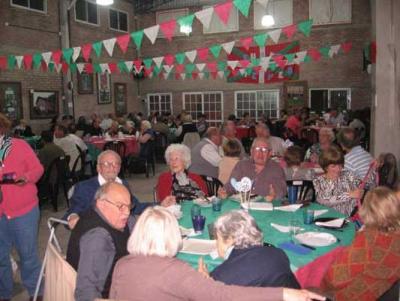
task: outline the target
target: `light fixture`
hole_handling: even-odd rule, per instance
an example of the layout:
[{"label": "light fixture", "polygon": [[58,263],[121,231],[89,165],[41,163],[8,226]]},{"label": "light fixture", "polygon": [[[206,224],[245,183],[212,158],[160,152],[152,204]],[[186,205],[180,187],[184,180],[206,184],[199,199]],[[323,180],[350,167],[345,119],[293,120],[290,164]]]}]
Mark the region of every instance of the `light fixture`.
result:
[{"label": "light fixture", "polygon": [[180,32],[185,34],[188,35],[192,32],[192,26],[188,25],[184,25],[180,26]]},{"label": "light fixture", "polygon": [[112,5],[114,2],[114,0],[96,0],[96,4],[103,6],[105,6]]},{"label": "light fixture", "polygon": [[262,26],[266,27],[270,27],[274,25],[275,25],[275,21],[273,16],[269,14],[267,14],[263,16],[261,22]]}]

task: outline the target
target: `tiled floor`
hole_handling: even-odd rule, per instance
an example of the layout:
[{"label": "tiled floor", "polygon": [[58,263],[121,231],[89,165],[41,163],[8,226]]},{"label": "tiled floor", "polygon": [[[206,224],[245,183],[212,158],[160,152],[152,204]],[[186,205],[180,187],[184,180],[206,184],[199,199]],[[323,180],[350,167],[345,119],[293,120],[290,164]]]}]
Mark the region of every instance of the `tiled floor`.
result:
[{"label": "tiled floor", "polygon": [[[152,195],[153,187],[156,185],[159,174],[167,169],[166,165],[162,164],[156,164],[156,175],[146,178],[144,174],[136,174],[127,178],[132,192],[136,195],[141,202],[146,201],[151,202],[153,197]],[[39,251],[42,259],[44,255],[46,246],[49,236],[49,230],[47,226],[47,221],[49,217],[54,217],[58,218],[62,217],[66,209],[66,204],[61,194],[60,195],[59,200],[60,204],[58,212],[54,212],[50,206],[44,206],[41,211],[41,217],[39,231]],[[16,301],[24,301],[28,300],[28,295],[21,284],[19,276],[19,269],[15,276],[14,296],[11,300]],[[56,235],[63,250],[66,250],[69,236],[69,231],[62,227],[58,227]],[[13,256],[18,260],[17,255]]]}]

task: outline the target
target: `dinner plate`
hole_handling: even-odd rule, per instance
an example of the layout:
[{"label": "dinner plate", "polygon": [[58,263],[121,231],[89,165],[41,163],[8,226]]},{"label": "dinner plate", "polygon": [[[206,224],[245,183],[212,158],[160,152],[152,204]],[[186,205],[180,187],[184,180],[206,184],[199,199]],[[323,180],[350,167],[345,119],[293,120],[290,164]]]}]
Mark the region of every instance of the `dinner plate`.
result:
[{"label": "dinner plate", "polygon": [[183,246],[180,252],[184,253],[200,255],[207,255],[217,249],[216,242],[216,240],[193,239],[184,239],[183,242]]},{"label": "dinner plate", "polygon": [[193,203],[198,205],[202,207],[211,207],[212,205],[212,203],[203,199],[199,198],[197,198],[193,200]]},{"label": "dinner plate", "polygon": [[242,203],[241,206],[245,209],[265,211],[272,211],[273,209],[273,205],[272,203],[262,202],[250,202],[250,208],[248,208],[248,203]]},{"label": "dinner plate", "polygon": [[337,239],[335,236],[329,233],[323,232],[306,232],[298,234],[295,237],[297,241],[303,244],[315,247],[322,247],[331,245],[335,243],[336,243]]}]

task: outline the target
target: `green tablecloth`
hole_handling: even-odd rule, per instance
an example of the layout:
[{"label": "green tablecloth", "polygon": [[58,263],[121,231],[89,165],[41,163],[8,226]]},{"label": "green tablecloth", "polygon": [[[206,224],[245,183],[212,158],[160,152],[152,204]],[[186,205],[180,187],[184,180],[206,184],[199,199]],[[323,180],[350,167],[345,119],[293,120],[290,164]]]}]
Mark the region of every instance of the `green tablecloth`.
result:
[{"label": "green tablecloth", "polygon": [[[291,220],[296,219],[301,223],[305,231],[318,231],[331,233],[341,240],[336,243],[326,247],[318,247],[310,253],[306,255],[299,255],[290,251],[284,250],[289,258],[291,264],[291,268],[294,272],[300,267],[305,265],[320,256],[340,245],[349,245],[353,240],[355,233],[354,225],[351,222],[342,228],[342,232],[333,230],[323,229],[313,225],[307,225],[303,224],[303,213],[304,209],[302,208],[294,212],[286,212],[278,210],[268,211],[260,211],[250,210],[250,214],[254,217],[258,225],[264,234],[264,241],[276,246],[281,243],[290,241],[290,234],[280,232],[270,225],[271,222],[282,225],[288,226]],[[224,200],[221,213],[213,212],[211,207],[206,208],[202,207],[202,215],[206,216],[206,225],[202,235],[194,238],[209,239],[207,228],[207,224],[214,222],[217,217],[222,213],[235,209],[239,209],[240,205],[238,202],[230,200]],[[186,228],[191,228],[192,224],[190,211],[193,204],[190,200],[182,203],[183,216],[179,221],[180,225]],[[199,256],[190,254],[178,253],[178,258],[187,262],[197,269],[197,263]],[[213,260],[208,254],[204,259],[208,267],[210,272],[223,261],[221,259]],[[329,211],[319,217],[343,217],[343,215],[329,208]],[[323,209],[328,209],[327,207],[314,203],[305,208],[316,210]],[[274,201],[274,206],[280,206],[280,201]]]}]

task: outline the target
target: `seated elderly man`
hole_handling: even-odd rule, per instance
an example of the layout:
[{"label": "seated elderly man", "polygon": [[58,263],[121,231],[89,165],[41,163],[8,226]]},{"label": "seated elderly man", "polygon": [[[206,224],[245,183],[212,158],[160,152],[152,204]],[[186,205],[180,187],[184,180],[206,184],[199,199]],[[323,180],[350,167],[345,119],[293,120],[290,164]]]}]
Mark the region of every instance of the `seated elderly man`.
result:
[{"label": "seated elderly man", "polygon": [[215,127],[210,127],[207,131],[205,137],[198,144],[194,146],[191,152],[192,164],[189,169],[190,172],[200,175],[210,176],[214,178],[218,178],[218,167],[220,162],[222,158],[219,148],[222,142],[222,136],[219,129]]},{"label": "seated elderly man", "polygon": [[234,140],[239,144],[241,149],[240,158],[242,158],[246,157],[246,153],[241,141],[237,138],[236,137],[236,127],[235,122],[231,120],[228,120],[224,123],[222,133],[223,131],[223,138],[222,145],[224,145],[230,140]]},{"label": "seated elderly man", "polygon": [[266,124],[262,122],[258,122],[256,126],[256,136],[259,138],[266,138],[271,149],[272,153],[272,155],[277,156],[283,156],[285,152],[284,141],[281,137],[271,136],[270,131],[270,130]]},{"label": "seated elderly man", "polygon": [[[97,169],[98,175],[87,180],[77,183],[75,186],[73,194],[70,200],[70,207],[67,211],[64,217],[68,220],[69,225],[71,229],[75,226],[81,214],[90,208],[93,203],[96,190],[102,185],[109,182],[115,182],[123,184],[130,192],[129,185],[126,181],[119,178],[118,176],[121,166],[121,158],[117,153],[111,150],[106,150],[99,155],[97,161]],[[132,214],[141,214],[147,207],[151,205],[150,203],[141,203],[132,193],[131,202],[134,208]],[[174,198],[169,197],[162,201],[162,205],[168,206],[174,202]]]},{"label": "seated elderly man", "polygon": [[108,298],[113,270],[116,263],[119,259],[127,254],[127,243],[133,222],[130,212],[132,205],[129,191],[124,185],[114,182],[108,182],[98,189],[95,196],[96,202],[94,207],[86,211],[73,230],[68,244],[67,255],[67,261],[77,272],[75,295],[75,300],[93,300],[96,298]]},{"label": "seated elderly man", "polygon": [[[266,138],[256,138],[253,142],[250,153],[252,157],[248,160],[243,160],[237,163],[232,172],[230,178],[233,178],[239,181],[244,177],[248,177],[253,181],[251,193],[265,197],[269,202],[276,198],[281,198],[285,196],[287,191],[285,175],[283,169],[276,163],[270,160],[271,149]],[[229,181],[224,186],[224,188],[219,190],[220,197],[226,197],[227,195],[237,193]]]}]

